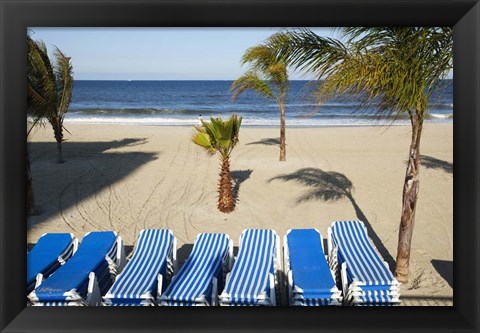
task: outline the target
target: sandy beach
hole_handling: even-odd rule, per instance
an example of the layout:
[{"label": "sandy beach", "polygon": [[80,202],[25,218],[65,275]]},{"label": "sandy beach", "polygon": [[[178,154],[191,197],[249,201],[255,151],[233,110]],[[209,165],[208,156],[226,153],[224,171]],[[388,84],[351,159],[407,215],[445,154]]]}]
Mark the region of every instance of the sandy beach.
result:
[{"label": "sandy beach", "polygon": [[[227,215],[217,210],[217,185],[220,168],[218,156],[211,157],[190,141],[194,131],[192,127],[75,124],[67,123],[63,150],[66,163],[56,164],[56,144],[50,127],[38,127],[29,137],[29,148],[37,214],[28,218],[28,243],[35,243],[44,232],[71,232],[81,239],[86,232],[97,230],[116,230],[128,246],[135,244],[139,231],[145,228],[170,228],[177,238],[180,263],[187,258],[196,234],[203,232],[228,233],[237,247],[240,234],[245,228],[272,228],[282,237],[290,228],[317,228],[325,238],[331,221],[359,219],[366,223],[373,244],[391,266],[396,255],[403,183],[411,130],[409,126],[367,127],[287,128],[287,162],[279,162],[278,128],[241,127],[240,142],[231,155],[231,168],[237,202],[236,211]],[[412,245],[410,282],[402,287],[402,305],[453,305],[453,124],[427,124],[424,128],[421,146],[422,164],[420,172],[420,190]]]}]

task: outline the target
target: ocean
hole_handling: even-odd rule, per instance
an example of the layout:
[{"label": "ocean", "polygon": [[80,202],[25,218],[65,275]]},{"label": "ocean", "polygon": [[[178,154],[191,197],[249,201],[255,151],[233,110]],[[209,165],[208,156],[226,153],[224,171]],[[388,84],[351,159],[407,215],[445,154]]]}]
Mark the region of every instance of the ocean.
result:
[{"label": "ocean", "polygon": [[[70,108],[65,118],[65,123],[105,123],[159,125],[193,125],[199,123],[199,114],[205,119],[218,116],[227,117],[234,113],[243,117],[242,125],[253,126],[279,126],[279,108],[274,100],[266,99],[251,91],[244,92],[236,100],[232,100],[231,81],[91,81],[75,80]],[[385,119],[381,121],[375,118],[374,110],[366,110],[359,112],[359,102],[353,98],[345,96],[339,96],[319,106],[315,99],[315,83],[307,81],[291,81],[290,88],[286,102],[286,127],[335,126],[399,125],[409,124],[409,119]],[[446,123],[453,123],[453,80],[444,80],[431,98],[428,107],[430,113],[425,122]]]}]

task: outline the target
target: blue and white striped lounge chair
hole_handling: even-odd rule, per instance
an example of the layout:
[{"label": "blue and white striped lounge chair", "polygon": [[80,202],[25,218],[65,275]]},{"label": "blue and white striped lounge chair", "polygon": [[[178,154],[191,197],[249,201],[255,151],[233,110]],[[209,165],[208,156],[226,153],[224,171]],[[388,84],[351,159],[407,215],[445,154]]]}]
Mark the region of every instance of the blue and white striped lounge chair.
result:
[{"label": "blue and white striped lounge chair", "polygon": [[167,283],[167,278],[170,279],[176,265],[176,239],[171,231],[166,229],[145,229],[140,232],[133,256],[127,264],[122,272],[117,278],[113,285],[104,297],[104,305],[115,306],[152,306],[156,305],[157,296],[163,292]]},{"label": "blue and white striped lounge chair", "polygon": [[220,305],[227,306],[254,306],[258,305],[273,306],[277,305],[277,299],[279,292],[279,281],[278,272],[280,268],[280,243],[279,238],[274,230],[254,229],[246,229],[240,237],[240,241],[239,252],[230,274],[227,274],[226,285],[222,293],[219,298]]},{"label": "blue and white striped lounge chair", "polygon": [[361,305],[365,306],[374,305],[399,305],[400,301],[400,284],[389,270],[388,265],[380,256],[371,243],[365,225],[360,221],[337,221],[332,223],[328,230],[328,251],[331,268],[337,271],[337,277],[340,276],[343,290],[345,305]]},{"label": "blue and white striped lounge chair", "polygon": [[78,239],[74,237],[72,233],[48,233],[41,236],[33,248],[27,255],[27,295],[34,290],[34,288],[39,286],[44,279],[47,278],[69,259],[74,254],[78,247]]},{"label": "blue and white striped lounge chair", "polygon": [[334,278],[334,274],[329,268],[323,248],[323,240],[319,231],[315,229],[294,229],[288,231],[284,239],[284,270],[287,277],[288,285],[288,305],[304,306],[342,305],[342,299],[341,292],[337,287]]},{"label": "blue and white striped lounge chair", "polygon": [[34,306],[66,306],[101,305],[101,296],[104,295],[113,283],[114,278],[123,266],[125,255],[121,238],[113,231],[107,231],[105,232],[90,232],[85,235],[75,255],[33,291],[28,296]]},{"label": "blue and white striped lounge chair", "polygon": [[202,233],[196,236],[192,252],[178,273],[173,278],[170,284],[162,295],[158,298],[158,303],[163,306],[202,306],[217,305],[218,301],[218,290],[223,287],[224,277],[231,267],[233,252],[233,244],[228,235],[211,233]]}]

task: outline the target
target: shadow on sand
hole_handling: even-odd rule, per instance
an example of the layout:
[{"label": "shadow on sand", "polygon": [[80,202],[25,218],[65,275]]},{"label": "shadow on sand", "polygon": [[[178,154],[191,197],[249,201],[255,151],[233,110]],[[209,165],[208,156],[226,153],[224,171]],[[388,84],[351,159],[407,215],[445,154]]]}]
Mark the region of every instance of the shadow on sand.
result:
[{"label": "shadow on sand", "polygon": [[448,173],[453,174],[453,164],[446,161],[440,160],[430,156],[422,155],[420,157],[420,163],[427,168],[432,169],[438,169]]},{"label": "shadow on sand", "polygon": [[297,203],[300,203],[313,200],[330,201],[335,201],[346,198],[350,201],[355,211],[356,216],[359,220],[363,221],[367,229],[370,238],[382,256],[389,265],[390,270],[394,270],[395,266],[395,261],[381,241],[366,216],[356,202],[352,194],[353,186],[352,182],[343,174],[336,172],[328,172],[315,168],[304,168],[290,174],[280,175],[272,178],[268,181],[280,180],[285,182],[294,181],[310,189],[306,193],[297,199]]},{"label": "shadow on sand", "polygon": [[[146,153],[137,151],[127,152],[107,152],[108,150],[139,145],[145,143],[146,139],[140,138],[136,139],[126,139],[119,141],[97,142],[71,142],[67,141],[63,143],[63,148],[65,163],[61,164],[56,163],[56,142],[37,142],[29,143],[28,147],[30,155],[37,214],[28,218],[27,231],[35,225],[40,224],[52,217],[61,214],[72,206],[76,206],[79,213],[86,220],[89,212],[83,209],[81,202],[91,196],[95,196],[105,189],[113,195],[111,186],[124,178],[145,164],[157,159],[158,153]],[[105,206],[98,209],[109,209],[109,203],[105,202]],[[109,227],[103,220],[102,225]]]},{"label": "shadow on sand", "polygon": [[[192,251],[193,247],[193,244],[185,244],[178,248],[177,251],[177,259],[178,269],[182,269],[181,268],[184,264],[190,255]],[[237,256],[238,252],[238,246],[234,246],[233,249],[233,257]]]},{"label": "shadow on sand", "polygon": [[238,200],[240,185],[249,178],[253,170],[249,169],[245,170],[239,170],[231,171],[231,173],[230,174],[234,184],[232,190],[235,204],[237,204],[239,200]]},{"label": "shadow on sand", "polygon": [[193,248],[193,244],[185,244],[178,248],[177,251],[177,261],[178,269],[180,269],[183,265],[187,259],[191,252]]},{"label": "shadow on sand", "polygon": [[255,142],[251,142],[245,145],[262,145],[279,146],[280,144],[280,138],[265,138]]},{"label": "shadow on sand", "polygon": [[432,264],[435,269],[445,281],[449,284],[452,289],[453,287],[453,261],[435,260],[435,259],[431,261]]}]

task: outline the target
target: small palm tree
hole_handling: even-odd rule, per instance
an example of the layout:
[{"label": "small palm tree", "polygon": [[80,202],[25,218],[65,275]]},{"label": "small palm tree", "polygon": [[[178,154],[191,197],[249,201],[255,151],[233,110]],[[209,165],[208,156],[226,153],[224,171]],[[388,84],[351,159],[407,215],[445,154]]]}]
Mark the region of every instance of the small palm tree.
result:
[{"label": "small palm tree", "polygon": [[35,124],[45,119],[51,124],[57,144],[57,159],[60,164],[64,162],[62,150],[63,132],[63,121],[68,109],[71,99],[73,87],[73,71],[70,59],[57,48],[54,53],[56,63],[53,67],[49,58],[45,44],[41,41],[33,41],[29,36],[27,40],[27,45],[29,49],[28,55],[27,78],[27,97],[28,107],[27,111],[33,118]]},{"label": "small palm tree", "polygon": [[279,161],[286,161],[285,110],[285,98],[288,92],[289,87],[289,83],[286,64],[276,58],[275,50],[265,45],[260,45],[248,49],[242,57],[242,64],[250,63],[250,69],[242,76],[232,83],[231,90],[235,91],[232,98],[235,99],[243,92],[249,89],[255,91],[264,97],[273,99],[277,102],[280,112],[280,154]]},{"label": "small palm tree", "polygon": [[230,173],[230,157],[233,149],[239,140],[239,131],[242,119],[234,114],[228,119],[224,121],[221,117],[215,118],[211,117],[211,122],[201,121],[202,125],[194,128],[199,132],[194,135],[192,140],[196,144],[206,149],[207,152],[212,155],[219,153],[221,161],[221,168],[218,194],[219,192],[218,204],[218,208],[221,212],[228,213],[233,211],[235,207],[234,197],[232,191],[232,179]]},{"label": "small palm tree", "polygon": [[313,73],[323,81],[319,91],[320,102],[338,94],[353,94],[358,96],[362,102],[362,108],[376,109],[379,116],[408,117],[411,123],[412,133],[403,189],[403,196],[395,275],[400,282],[408,282],[409,265],[411,244],[419,186],[420,141],[429,98],[440,80],[445,77],[452,66],[453,48],[453,28],[343,28],[343,35],[345,42],[336,39],[320,37],[308,29],[281,32],[271,36],[267,42],[268,46],[276,50],[276,55],[298,69],[302,69]]}]

